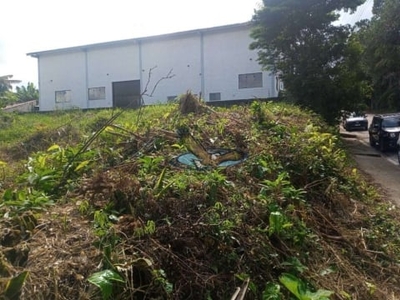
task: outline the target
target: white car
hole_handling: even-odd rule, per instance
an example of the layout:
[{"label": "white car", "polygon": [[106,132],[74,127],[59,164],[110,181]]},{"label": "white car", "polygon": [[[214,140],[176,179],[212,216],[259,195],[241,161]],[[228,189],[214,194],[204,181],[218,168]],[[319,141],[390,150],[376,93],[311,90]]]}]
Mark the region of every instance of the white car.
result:
[{"label": "white car", "polygon": [[357,130],[361,130],[365,131],[368,130],[368,121],[367,117],[365,113],[356,112],[352,112],[343,116],[342,123],[343,128],[347,131]]}]

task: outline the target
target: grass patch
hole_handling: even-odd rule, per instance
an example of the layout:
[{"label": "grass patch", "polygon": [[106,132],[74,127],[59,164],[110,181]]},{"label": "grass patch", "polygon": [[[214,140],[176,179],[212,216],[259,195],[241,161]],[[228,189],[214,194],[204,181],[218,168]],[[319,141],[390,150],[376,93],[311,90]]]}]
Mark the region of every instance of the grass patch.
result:
[{"label": "grass patch", "polygon": [[[53,298],[62,299],[100,299],[111,295],[116,299],[230,299],[240,286],[248,299],[370,299],[398,297],[400,246],[398,211],[384,202],[376,191],[355,169],[341,144],[337,129],[326,126],[316,115],[287,104],[255,102],[249,105],[210,109],[200,102],[193,104],[191,96],[189,105],[175,104],[144,107],[138,110],[117,111],[111,110],[58,112],[53,114],[4,115],[1,128],[9,134],[1,148],[3,170],[11,170],[2,182],[1,214],[5,217],[0,223],[13,231],[0,233],[2,260],[13,261],[8,267],[10,279],[17,268],[29,271],[29,277],[25,279],[24,294],[29,299]],[[217,159],[206,149],[231,149],[247,155],[245,160],[231,167],[217,167],[213,161]],[[174,158],[190,150],[195,153],[201,151],[200,161],[190,168],[174,164]],[[4,248],[18,248],[27,244],[30,250],[13,256]],[[6,152],[21,144],[27,145],[18,156]],[[30,124],[29,130],[21,132],[21,124]],[[184,139],[179,132],[183,127],[187,131]],[[27,259],[19,264],[24,254]]]}]

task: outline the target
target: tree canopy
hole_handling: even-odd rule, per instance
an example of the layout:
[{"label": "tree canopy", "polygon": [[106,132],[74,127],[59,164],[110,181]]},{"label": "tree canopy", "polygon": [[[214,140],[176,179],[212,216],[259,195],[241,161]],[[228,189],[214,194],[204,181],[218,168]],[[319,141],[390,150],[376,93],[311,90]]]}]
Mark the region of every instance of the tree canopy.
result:
[{"label": "tree canopy", "polygon": [[13,75],[2,75],[4,76],[0,76],[0,96],[4,94],[6,92],[11,90],[12,88],[12,84],[16,84],[22,82],[19,80],[12,80]]},{"label": "tree canopy", "polygon": [[39,94],[38,90],[33,83],[29,82],[28,82],[27,86],[20,86],[22,87],[17,86],[16,89],[16,93],[18,98],[18,102],[24,102],[32,100],[36,100],[39,98]]},{"label": "tree canopy", "polygon": [[320,114],[330,123],[335,123],[340,110],[354,104],[364,101],[364,89],[360,86],[354,88],[354,84],[361,84],[362,80],[358,71],[359,67],[355,58],[358,54],[354,44],[348,49],[348,42],[351,31],[350,26],[332,24],[339,19],[339,10],[353,11],[366,0],[333,0],[329,1],[321,0],[264,0],[261,8],[256,11],[253,17],[253,27],[252,36],[254,40],[250,47],[258,51],[260,64],[266,69],[278,74],[285,84],[285,97]]},{"label": "tree canopy", "polygon": [[11,80],[12,75],[0,76],[0,107],[3,107],[17,103],[20,103],[32,100],[38,100],[39,96],[39,91],[32,82],[28,82],[27,86],[17,86],[15,89],[15,93],[12,89],[12,84],[16,84],[22,82],[19,80]]},{"label": "tree canopy", "polygon": [[373,9],[374,15],[371,21],[362,27],[358,34],[360,40],[364,47],[363,61],[363,65],[367,73],[370,77],[374,88],[373,103],[375,108],[384,109],[400,110],[400,17],[400,2],[397,0],[375,0]]}]

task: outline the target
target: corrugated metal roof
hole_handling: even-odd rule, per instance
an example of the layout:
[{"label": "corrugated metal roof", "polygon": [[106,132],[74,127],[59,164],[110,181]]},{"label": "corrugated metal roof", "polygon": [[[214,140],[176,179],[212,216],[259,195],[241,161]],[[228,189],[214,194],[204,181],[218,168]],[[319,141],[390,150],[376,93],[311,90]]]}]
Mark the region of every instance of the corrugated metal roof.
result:
[{"label": "corrugated metal roof", "polygon": [[147,41],[167,39],[175,39],[192,35],[204,33],[209,33],[221,31],[228,31],[240,28],[250,27],[251,22],[246,22],[244,23],[239,23],[233,24],[214,27],[191,30],[166,34],[135,38],[115,41],[100,43],[91,44],[71,47],[49,50],[34,52],[27,53],[28,56],[37,57],[43,55],[65,53],[69,52],[84,51],[91,49],[102,48],[106,48],[133,44],[142,42],[143,41]]}]

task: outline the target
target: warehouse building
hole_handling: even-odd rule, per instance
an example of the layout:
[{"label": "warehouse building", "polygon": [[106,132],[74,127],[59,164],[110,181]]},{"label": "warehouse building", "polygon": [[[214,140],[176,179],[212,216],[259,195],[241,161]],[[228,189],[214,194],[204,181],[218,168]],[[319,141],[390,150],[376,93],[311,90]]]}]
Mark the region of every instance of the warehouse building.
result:
[{"label": "warehouse building", "polygon": [[137,107],[142,104],[148,105],[168,102],[189,90],[198,95],[206,102],[246,100],[257,98],[276,98],[280,87],[277,78],[268,71],[263,71],[257,60],[257,52],[249,49],[251,41],[249,23],[236,24],[160,35],[52,50],[28,53],[29,56],[37,58],[38,62],[39,94],[39,111],[47,111],[76,108],[84,109],[118,107]]}]

